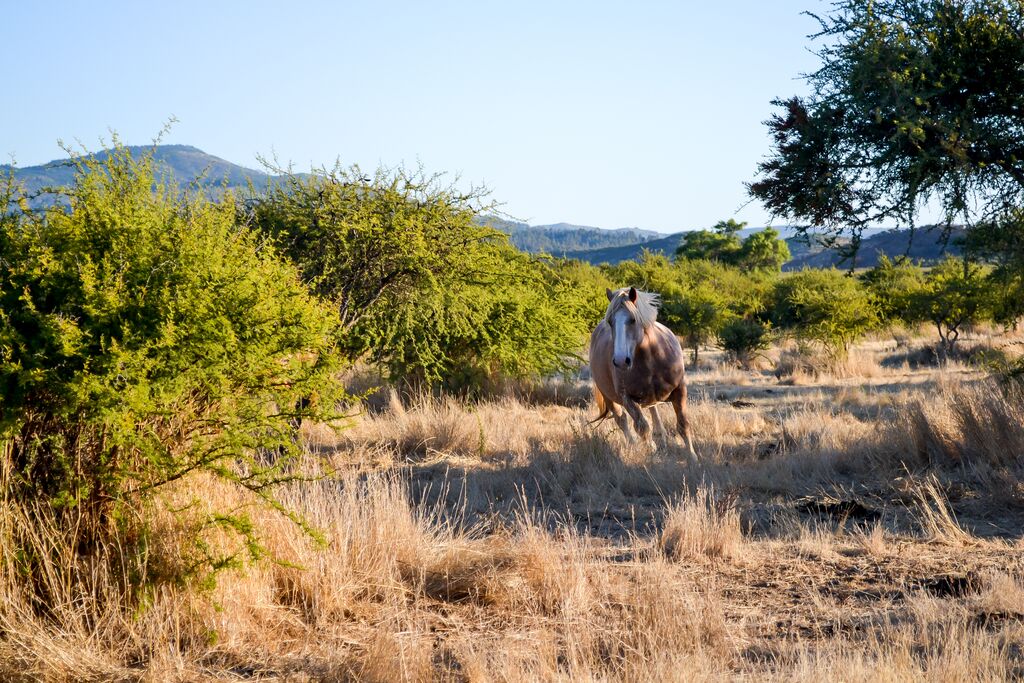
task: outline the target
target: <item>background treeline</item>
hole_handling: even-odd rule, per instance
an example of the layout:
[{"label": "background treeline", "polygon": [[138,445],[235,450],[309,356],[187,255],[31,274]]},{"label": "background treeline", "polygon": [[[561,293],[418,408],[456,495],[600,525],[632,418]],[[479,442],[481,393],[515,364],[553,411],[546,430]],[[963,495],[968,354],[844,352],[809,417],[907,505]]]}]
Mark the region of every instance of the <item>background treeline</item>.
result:
[{"label": "background treeline", "polygon": [[559,256],[569,252],[619,247],[647,242],[661,235],[652,231],[635,228],[624,228],[609,230],[563,223],[551,225],[532,225],[491,215],[483,215],[477,219],[480,224],[487,225],[507,234],[512,245],[523,251],[531,253],[543,253]]},{"label": "background treeline", "polygon": [[696,363],[701,346],[716,345],[728,351],[736,360],[746,362],[774,341],[795,339],[805,354],[824,353],[833,358],[844,358],[851,345],[869,331],[897,327],[930,326],[935,336],[935,357],[941,361],[956,352],[956,341],[966,328],[985,321],[1015,327],[1021,315],[1021,277],[971,258],[949,257],[933,266],[923,267],[904,259],[882,258],[879,266],[854,273],[833,269],[809,269],[783,274],[775,268],[750,268],[707,258],[686,258],[686,244],[673,262],[663,255],[647,253],[640,260],[596,269],[612,282],[636,283],[662,295],[661,320],[686,342]]}]

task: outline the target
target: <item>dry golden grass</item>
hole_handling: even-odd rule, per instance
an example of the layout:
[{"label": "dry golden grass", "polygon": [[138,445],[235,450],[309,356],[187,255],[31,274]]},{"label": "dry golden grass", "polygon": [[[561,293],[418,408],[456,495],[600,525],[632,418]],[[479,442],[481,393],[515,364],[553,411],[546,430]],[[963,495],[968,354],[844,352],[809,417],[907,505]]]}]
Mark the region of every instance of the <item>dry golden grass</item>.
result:
[{"label": "dry golden grass", "polygon": [[[474,403],[376,392],[372,409],[338,433],[321,424],[303,427],[309,449],[329,458],[340,474],[324,481],[291,484],[283,500],[324,533],[321,547],[276,512],[254,512],[272,559],[221,574],[212,592],[166,583],[138,602],[118,589],[127,582],[109,572],[122,548],[114,544],[83,560],[66,551],[70,531],[45,524],[45,513],[0,502],[0,680],[580,681],[781,680],[812,681],[991,681],[1024,677],[1024,402],[967,365],[933,368],[887,363],[896,346],[882,337],[859,348],[848,364],[801,375],[713,366],[693,374],[691,411],[700,458],[693,463],[677,443],[652,452],[628,446],[612,424],[587,425],[594,409],[576,404],[586,387],[509,388],[501,398]],[[247,503],[225,485],[197,475],[164,493],[167,503],[204,510]],[[156,509],[152,571],[158,573],[162,547],[173,547],[192,531]],[[22,576],[12,540],[18,535],[47,560],[39,576]]]}]

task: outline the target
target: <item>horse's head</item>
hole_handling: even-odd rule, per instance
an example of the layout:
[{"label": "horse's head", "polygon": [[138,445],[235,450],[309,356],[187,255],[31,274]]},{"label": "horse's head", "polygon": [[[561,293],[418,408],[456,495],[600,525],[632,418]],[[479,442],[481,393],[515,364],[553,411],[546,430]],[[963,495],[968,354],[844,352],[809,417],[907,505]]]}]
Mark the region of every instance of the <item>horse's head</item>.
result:
[{"label": "horse's head", "polygon": [[611,327],[614,340],[612,363],[616,368],[628,369],[632,366],[636,347],[644,337],[645,329],[649,323],[641,313],[642,307],[648,302],[639,300],[640,293],[632,286],[628,291],[624,289],[615,291],[608,289],[606,293],[610,302],[606,316],[606,323]]}]

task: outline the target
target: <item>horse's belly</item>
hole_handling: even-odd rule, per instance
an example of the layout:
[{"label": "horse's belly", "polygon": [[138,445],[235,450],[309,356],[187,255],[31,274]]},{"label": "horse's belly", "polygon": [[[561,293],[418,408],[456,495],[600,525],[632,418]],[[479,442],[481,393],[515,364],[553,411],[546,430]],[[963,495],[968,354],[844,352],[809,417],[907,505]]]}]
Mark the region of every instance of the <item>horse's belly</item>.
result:
[{"label": "horse's belly", "polygon": [[616,382],[617,393],[642,406],[647,406],[662,402],[667,401],[678,386],[678,382],[671,383],[655,381],[638,384],[632,384],[627,381],[621,382]]}]

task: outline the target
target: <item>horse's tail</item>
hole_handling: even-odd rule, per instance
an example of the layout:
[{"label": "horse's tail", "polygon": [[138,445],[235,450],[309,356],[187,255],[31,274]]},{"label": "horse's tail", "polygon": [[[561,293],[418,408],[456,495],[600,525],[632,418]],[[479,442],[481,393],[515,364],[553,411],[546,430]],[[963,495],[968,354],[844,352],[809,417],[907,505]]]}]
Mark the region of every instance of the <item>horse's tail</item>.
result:
[{"label": "horse's tail", "polygon": [[593,389],[593,393],[596,405],[600,412],[600,413],[595,419],[590,421],[589,424],[593,424],[606,419],[611,411],[611,407],[609,403],[605,398],[602,392],[594,384]]}]

